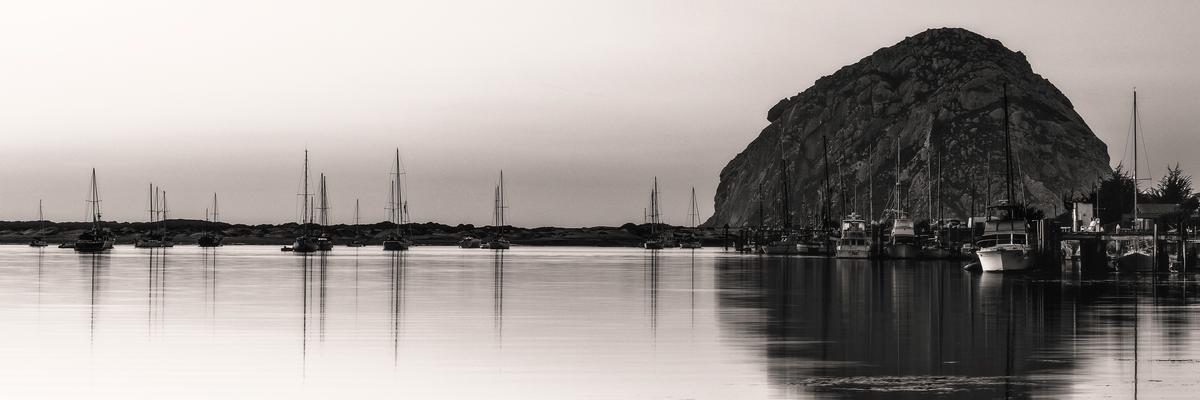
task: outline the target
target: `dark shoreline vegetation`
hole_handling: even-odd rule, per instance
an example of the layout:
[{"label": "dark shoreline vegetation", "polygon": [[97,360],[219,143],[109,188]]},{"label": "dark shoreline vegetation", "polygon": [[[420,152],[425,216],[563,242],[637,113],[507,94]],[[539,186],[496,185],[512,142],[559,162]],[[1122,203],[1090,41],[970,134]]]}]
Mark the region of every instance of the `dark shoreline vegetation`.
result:
[{"label": "dark shoreline vegetation", "polygon": [[[516,245],[561,246],[599,246],[603,247],[640,246],[650,235],[649,224],[628,223],[618,227],[603,226],[574,228],[547,227],[527,228],[504,226],[504,236]],[[197,240],[203,233],[216,227],[224,237],[224,245],[289,245],[303,231],[299,223],[248,225],[244,224],[212,223],[198,220],[172,219],[165,222],[168,234],[177,245],[195,245]],[[24,244],[36,237],[41,237],[53,245],[75,241],[80,234],[91,227],[91,222],[0,221],[0,244]],[[485,239],[494,235],[498,228],[490,226],[483,227],[470,224],[450,225],[429,222],[406,224],[403,229],[411,233],[416,245],[454,245],[462,238],[467,235]],[[118,244],[132,244],[140,234],[159,229],[163,224],[144,222],[102,222],[102,227],[113,231]],[[365,240],[368,245],[379,245],[386,234],[396,228],[392,222],[373,223],[358,226],[360,240]],[[338,245],[347,243],[355,237],[355,225],[338,224],[325,227],[324,231]],[[713,228],[695,228],[695,232],[707,247],[721,245],[722,230]],[[691,228],[666,227],[677,232],[691,231]],[[316,225],[310,225],[310,230],[321,231]]]}]

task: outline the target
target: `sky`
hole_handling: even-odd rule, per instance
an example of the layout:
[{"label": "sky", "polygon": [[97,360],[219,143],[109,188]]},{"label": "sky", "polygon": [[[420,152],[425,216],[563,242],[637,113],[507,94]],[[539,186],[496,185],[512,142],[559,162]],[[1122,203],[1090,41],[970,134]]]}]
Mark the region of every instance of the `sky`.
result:
[{"label": "sky", "polygon": [[105,220],[145,221],[149,182],[166,189],[173,218],[203,218],[213,192],[220,194],[221,220],[240,223],[294,222],[304,149],[309,149],[312,170],[327,174],[333,222],[350,223],[358,198],[364,223],[385,220],[390,166],[395,149],[401,150],[408,179],[410,213],[415,221],[486,224],[491,219],[493,185],[503,169],[509,198],[508,221],[517,226],[594,226],[641,222],[653,178],[658,176],[664,221],[686,224],[691,187],[696,189],[702,220],[711,214],[720,170],[766,126],[765,112],[780,99],[803,91],[818,78],[930,27],[963,27],[1025,53],[1034,69],[1065,93],[1095,133],[1108,144],[1113,165],[1126,158],[1132,90],[1137,87],[1147,155],[1142,177],[1160,176],[1175,161],[1192,174],[1200,172],[1200,76],[1200,1],[1133,2],[791,1],[257,1],[253,0],[93,1],[46,0],[0,3],[0,220],[33,220],[42,198],[48,220],[83,220],[90,168],[97,168]]}]

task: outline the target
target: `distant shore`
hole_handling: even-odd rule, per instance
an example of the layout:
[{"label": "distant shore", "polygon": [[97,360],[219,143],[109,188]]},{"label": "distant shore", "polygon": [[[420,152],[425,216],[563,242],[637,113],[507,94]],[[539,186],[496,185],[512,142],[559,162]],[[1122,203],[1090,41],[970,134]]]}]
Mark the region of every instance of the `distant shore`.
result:
[{"label": "distant shore", "polygon": [[[618,227],[603,226],[574,228],[548,227],[527,228],[517,227],[503,227],[504,236],[516,245],[630,247],[640,246],[650,235],[650,225],[628,223]],[[208,230],[218,230],[224,238],[224,244],[287,245],[303,232],[302,225],[296,223],[248,225],[244,224],[210,223],[201,220],[167,220],[165,224],[168,233],[177,245],[194,245],[199,237]],[[41,237],[52,245],[73,242],[79,234],[90,228],[91,223],[75,222],[0,221],[0,244],[24,244],[36,237]],[[496,227],[478,227],[470,224],[448,225],[433,223],[412,223],[401,227],[411,234],[417,245],[454,245],[466,235],[485,239],[493,236],[500,230]],[[160,223],[133,222],[103,222],[102,226],[115,234],[118,244],[132,244],[140,234],[162,227]],[[387,234],[396,228],[393,223],[383,222],[357,226],[357,237],[369,244],[379,244]],[[337,244],[347,243],[356,237],[356,226],[341,224],[324,227],[323,232]],[[706,246],[720,245],[722,236],[721,229],[697,228],[695,232]],[[668,230],[681,231],[693,229],[667,226]],[[320,229],[313,224],[309,229]]]}]

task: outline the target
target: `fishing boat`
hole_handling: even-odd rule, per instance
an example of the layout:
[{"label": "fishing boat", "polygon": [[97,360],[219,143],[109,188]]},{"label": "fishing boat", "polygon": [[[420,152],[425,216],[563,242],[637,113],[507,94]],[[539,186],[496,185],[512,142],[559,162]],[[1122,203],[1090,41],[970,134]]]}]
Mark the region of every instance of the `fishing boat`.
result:
[{"label": "fishing boat", "polygon": [[360,214],[359,201],[360,200],[356,199],[355,203],[354,218],[353,216],[355,226],[354,237],[350,242],[345,245],[348,247],[356,248],[358,247],[362,247],[366,244],[360,239]]},{"label": "fishing boat", "polygon": [[319,177],[318,202],[317,210],[318,212],[318,227],[319,233],[316,239],[317,250],[323,252],[333,250],[333,243],[325,230],[329,223],[328,213],[329,205],[325,174],[321,173]]},{"label": "fishing boat", "polygon": [[48,246],[48,244],[41,235],[45,229],[45,220],[43,214],[42,204],[42,200],[39,199],[38,216],[39,226],[38,231],[38,235],[36,236],[30,241],[29,246],[34,247],[44,247]]},{"label": "fishing boat", "polygon": [[72,245],[76,252],[89,253],[101,252],[112,249],[114,244],[115,240],[112,234],[109,230],[101,228],[101,219],[100,202],[98,192],[95,169],[93,167],[92,171],[90,197],[88,201],[89,209],[92,220],[92,225],[90,229],[82,233]]},{"label": "fishing boat", "polygon": [[222,246],[223,237],[217,228],[217,224],[219,220],[218,203],[217,194],[214,192],[212,202],[211,219],[209,219],[209,213],[206,209],[206,219],[207,221],[205,230],[199,238],[197,242],[200,247],[218,247]]},{"label": "fishing boat", "polygon": [[503,171],[500,174],[499,182],[495,188],[494,211],[494,219],[493,223],[497,228],[497,233],[495,237],[487,243],[487,248],[492,249],[509,249],[511,245],[508,239],[504,238],[504,229],[507,225],[505,217],[505,212],[508,206],[506,202],[505,195]]},{"label": "fishing boat", "polygon": [[1137,94],[1134,90],[1133,97],[1133,121],[1132,125],[1133,155],[1133,202],[1131,239],[1121,243],[1120,253],[1115,262],[1120,271],[1155,271],[1155,265],[1152,248],[1142,240],[1142,236],[1147,234],[1147,228],[1152,222],[1138,217],[1138,197],[1140,193],[1139,186],[1140,182],[1138,170],[1138,128],[1140,123],[1137,105]]},{"label": "fishing boat", "polygon": [[[148,195],[150,221],[150,229],[146,232],[140,235],[133,245],[139,248],[154,248],[173,247],[174,243],[167,233],[165,222],[167,218],[166,196],[166,192],[150,183]],[[157,230],[155,227],[157,222]]]},{"label": "fishing boat", "polygon": [[702,248],[702,244],[697,235],[697,231],[699,223],[698,204],[695,193],[694,186],[691,191],[691,197],[689,213],[689,223],[691,230],[685,234],[684,238],[680,242],[680,247],[686,249],[697,249]]},{"label": "fishing boat", "polygon": [[657,181],[657,177],[654,177],[654,181],[650,197],[650,202],[648,218],[649,224],[650,234],[647,240],[643,244],[643,248],[651,250],[656,250],[663,249],[666,245],[666,241],[660,227],[661,223],[661,213],[659,205],[659,195]]},{"label": "fishing boat", "polygon": [[[302,181],[301,208],[301,235],[296,238],[289,251],[297,253],[309,253],[318,251],[317,238],[310,233],[310,225],[312,224],[313,212],[313,204],[310,198],[309,189],[309,171],[308,152],[306,148],[304,159]],[[288,251],[286,248],[282,251]]]},{"label": "fishing boat", "polygon": [[388,251],[407,251],[412,243],[404,229],[407,208],[403,196],[404,194],[402,177],[403,173],[400,164],[399,150],[396,149],[394,170],[391,175],[392,177],[390,185],[389,198],[387,210],[389,211],[389,221],[394,225],[394,230],[388,233],[383,241],[383,250]]},{"label": "fishing boat", "polygon": [[[1000,199],[995,205],[989,206],[982,236],[978,242],[979,250],[976,251],[981,268],[985,272],[996,272],[1024,270],[1031,267],[1034,255],[1029,240],[1029,226],[1024,214],[1024,206]],[[1003,90],[1004,126],[1007,198],[1013,199],[1012,156],[1009,127],[1007,84]]]},{"label": "fishing boat", "polygon": [[870,247],[866,227],[866,221],[862,219],[860,215],[856,213],[851,213],[847,218],[843,219],[841,229],[841,235],[837,241],[836,254],[836,258],[841,258],[864,259],[869,257],[870,253]]},{"label": "fishing boat", "polygon": [[903,209],[901,199],[900,142],[899,132],[896,138],[896,167],[895,176],[896,180],[894,189],[895,197],[895,208],[890,211],[893,216],[891,229],[883,248],[885,254],[888,258],[901,259],[907,259],[916,258],[919,254],[920,249],[918,244],[913,221]]}]

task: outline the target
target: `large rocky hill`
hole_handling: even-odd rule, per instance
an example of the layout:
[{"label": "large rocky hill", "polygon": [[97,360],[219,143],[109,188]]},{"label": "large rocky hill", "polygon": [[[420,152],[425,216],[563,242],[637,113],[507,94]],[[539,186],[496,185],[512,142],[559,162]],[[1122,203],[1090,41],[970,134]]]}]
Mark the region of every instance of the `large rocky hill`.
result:
[{"label": "large rocky hill", "polygon": [[[768,126],[722,170],[710,226],[758,225],[760,213],[767,224],[780,223],[783,215],[781,172],[786,172],[790,213],[795,225],[811,221],[809,215],[820,215],[822,200],[829,198],[833,216],[852,211],[880,218],[884,209],[896,208],[896,172],[899,159],[900,206],[919,220],[929,218],[930,199],[942,199],[945,218],[966,218],[973,204],[980,210],[986,201],[1006,198],[1002,88],[1007,87],[1016,201],[1022,200],[1049,213],[1062,208],[1059,197],[1072,191],[1085,191],[1110,170],[1106,145],[1094,135],[1061,91],[1034,71],[1022,53],[1009,50],[999,42],[962,29],[944,28],[925,31],[875,53],[818,80],[808,89],[771,107],[767,114]],[[930,170],[936,183],[941,169],[941,195],[930,194]],[[825,197],[825,156],[829,162],[830,197]],[[991,194],[987,195],[989,169]]]}]

